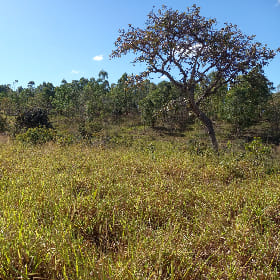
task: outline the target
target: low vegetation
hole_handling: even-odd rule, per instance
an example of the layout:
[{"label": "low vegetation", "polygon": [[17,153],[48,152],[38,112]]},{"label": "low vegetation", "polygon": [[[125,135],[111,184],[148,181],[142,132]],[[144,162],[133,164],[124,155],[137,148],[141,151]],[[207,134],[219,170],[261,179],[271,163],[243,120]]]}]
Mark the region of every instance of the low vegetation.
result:
[{"label": "low vegetation", "polygon": [[245,149],[235,152],[229,142],[219,156],[206,149],[194,149],[195,145],[186,145],[186,137],[175,137],[169,138],[144,136],[138,137],[121,136],[109,138],[106,143],[100,141],[89,145],[83,142],[67,145],[51,142],[37,146],[19,142],[0,145],[0,279],[11,279],[210,279],[275,279],[279,277],[279,223],[280,178],[276,154],[259,139],[245,145]]}]

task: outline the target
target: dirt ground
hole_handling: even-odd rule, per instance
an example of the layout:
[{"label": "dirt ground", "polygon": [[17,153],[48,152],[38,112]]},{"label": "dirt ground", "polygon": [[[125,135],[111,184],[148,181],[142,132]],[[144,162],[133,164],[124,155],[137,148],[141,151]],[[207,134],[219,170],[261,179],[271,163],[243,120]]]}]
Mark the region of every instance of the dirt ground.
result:
[{"label": "dirt ground", "polygon": [[0,144],[5,144],[9,142],[10,141],[10,137],[7,135],[3,133],[0,133]]}]

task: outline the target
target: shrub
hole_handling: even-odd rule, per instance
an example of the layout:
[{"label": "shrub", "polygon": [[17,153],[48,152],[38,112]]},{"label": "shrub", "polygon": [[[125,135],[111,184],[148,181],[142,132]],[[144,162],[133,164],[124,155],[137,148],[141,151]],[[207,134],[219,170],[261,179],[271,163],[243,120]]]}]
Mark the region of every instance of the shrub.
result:
[{"label": "shrub", "polygon": [[103,128],[103,126],[101,122],[99,121],[93,121],[89,122],[84,122],[79,125],[79,132],[83,139],[90,139],[95,133],[100,132]]},{"label": "shrub", "polygon": [[59,146],[65,146],[73,144],[75,141],[74,136],[70,134],[66,133],[58,133],[55,138],[56,142]]},{"label": "shrub", "polygon": [[7,123],[5,119],[0,115],[0,133],[3,132],[5,132],[7,129]]},{"label": "shrub", "polygon": [[26,129],[30,128],[41,127],[52,128],[52,126],[49,120],[47,111],[43,109],[39,108],[33,108],[29,110],[28,110],[17,116],[16,121],[16,126],[17,130],[20,130],[26,128]]},{"label": "shrub", "polygon": [[25,132],[17,135],[16,138],[18,140],[21,142],[25,143],[38,144],[42,144],[51,141],[55,140],[56,135],[54,130],[49,128],[41,127],[37,127],[33,128],[30,128]]},{"label": "shrub", "polygon": [[264,145],[260,137],[254,137],[254,139],[252,142],[245,144],[245,149],[247,157],[248,157],[252,159],[254,164],[257,165],[262,164],[269,159],[272,155],[272,150],[270,146]]}]

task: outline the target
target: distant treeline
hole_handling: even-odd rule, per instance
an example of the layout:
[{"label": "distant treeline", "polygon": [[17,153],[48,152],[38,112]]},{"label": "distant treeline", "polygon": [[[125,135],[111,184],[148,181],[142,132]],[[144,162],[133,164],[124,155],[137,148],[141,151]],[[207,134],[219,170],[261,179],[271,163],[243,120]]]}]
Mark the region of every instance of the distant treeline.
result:
[{"label": "distant treeline", "polygon": [[[5,130],[5,122],[7,118],[17,116],[35,108],[45,111],[49,115],[67,117],[78,123],[82,130],[96,129],[95,125],[89,125],[98,121],[117,122],[135,116],[141,117],[143,124],[153,127],[158,126],[173,130],[184,130],[194,121],[194,117],[189,109],[187,99],[183,98],[181,93],[167,80],[156,84],[147,79],[140,84],[135,84],[125,72],[116,84],[109,84],[107,71],[100,71],[98,78],[83,78],[69,82],[63,79],[59,86],[55,86],[51,83],[43,83],[35,87],[34,81],[29,82],[27,88],[4,85],[0,85],[0,130]],[[266,122],[268,133],[275,139],[279,139],[280,111],[280,93],[273,93],[273,86],[264,75],[262,70],[255,68],[247,76],[239,76],[235,83],[225,86],[216,94],[202,104],[204,111],[215,121],[223,121],[229,123],[232,127],[232,133],[239,134],[250,126]],[[198,95],[206,83],[210,83],[216,73],[212,73],[195,88]]]}]

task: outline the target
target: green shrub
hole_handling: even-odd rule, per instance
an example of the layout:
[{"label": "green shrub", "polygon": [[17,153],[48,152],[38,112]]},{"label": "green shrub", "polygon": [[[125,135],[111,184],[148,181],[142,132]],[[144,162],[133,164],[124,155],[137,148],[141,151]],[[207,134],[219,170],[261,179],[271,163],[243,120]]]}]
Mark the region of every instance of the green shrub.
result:
[{"label": "green shrub", "polygon": [[102,131],[103,127],[102,123],[101,122],[97,120],[98,121],[85,122],[80,124],[79,127],[79,132],[83,139],[89,139],[96,133]]},{"label": "green shrub", "polygon": [[7,123],[5,119],[0,115],[0,133],[3,132],[5,132],[7,129]]},{"label": "green shrub", "polygon": [[263,143],[260,137],[254,137],[254,139],[252,142],[245,144],[245,149],[247,157],[251,158],[254,162],[257,165],[266,161],[272,156],[272,151],[271,147],[264,144]]},{"label": "green shrub", "polygon": [[200,141],[196,139],[189,139],[187,142],[187,149],[190,154],[195,155],[193,154],[200,155],[204,155],[208,152],[210,151],[206,143],[202,141]]},{"label": "green shrub", "polygon": [[70,134],[66,133],[61,134],[60,132],[59,134],[57,134],[55,139],[57,144],[59,144],[61,146],[66,146],[74,143],[75,142],[74,140],[74,136]]},{"label": "green shrub", "polygon": [[56,134],[54,130],[49,128],[41,127],[37,127],[33,128],[29,128],[26,132],[18,134],[16,137],[17,140],[24,143],[38,144],[42,144],[47,142],[55,140],[56,136]]}]

